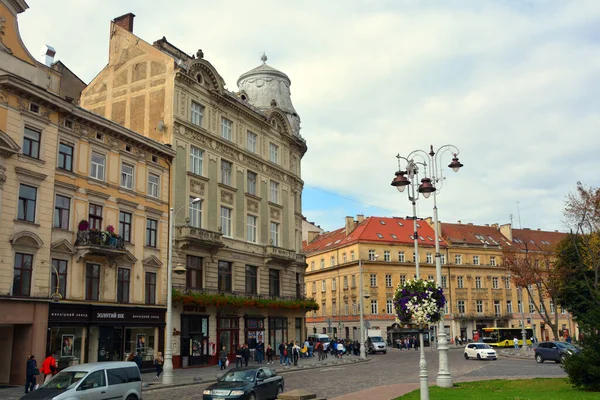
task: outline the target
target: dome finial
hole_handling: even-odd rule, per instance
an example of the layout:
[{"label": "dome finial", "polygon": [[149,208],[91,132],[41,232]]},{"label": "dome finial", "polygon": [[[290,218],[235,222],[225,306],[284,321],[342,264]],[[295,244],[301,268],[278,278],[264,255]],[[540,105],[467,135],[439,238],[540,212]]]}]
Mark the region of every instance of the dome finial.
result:
[{"label": "dome finial", "polygon": [[261,61],[264,63],[262,64],[266,64],[267,58],[267,57],[265,53],[264,51],[262,56],[261,57]]}]

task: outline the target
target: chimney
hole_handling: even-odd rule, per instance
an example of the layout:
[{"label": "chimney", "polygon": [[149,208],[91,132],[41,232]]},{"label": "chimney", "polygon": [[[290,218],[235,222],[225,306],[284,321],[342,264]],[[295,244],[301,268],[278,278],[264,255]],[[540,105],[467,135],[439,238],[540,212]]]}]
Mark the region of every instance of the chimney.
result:
[{"label": "chimney", "polygon": [[364,215],[362,214],[358,214],[357,217],[357,221],[359,224],[363,222],[365,219]]},{"label": "chimney", "polygon": [[508,224],[504,224],[500,226],[500,230],[501,234],[505,236],[508,240],[509,242],[513,242],[512,227],[510,223]]},{"label": "chimney", "polygon": [[309,244],[313,241],[318,237],[320,233],[317,231],[309,231],[308,234],[307,241]]},{"label": "chimney", "polygon": [[54,57],[56,53],[55,49],[51,46],[47,45],[44,45],[41,50],[40,53],[40,61],[44,64],[49,67],[53,67],[52,66],[54,62]]},{"label": "chimney", "polygon": [[135,15],[132,13],[128,13],[121,16],[114,18],[113,23],[129,32],[133,33],[133,24]]},{"label": "chimney", "polygon": [[354,230],[355,226],[355,222],[352,216],[346,216],[345,219],[346,236],[349,236],[352,231]]},{"label": "chimney", "polygon": [[458,224],[462,224],[461,220],[458,220]]}]

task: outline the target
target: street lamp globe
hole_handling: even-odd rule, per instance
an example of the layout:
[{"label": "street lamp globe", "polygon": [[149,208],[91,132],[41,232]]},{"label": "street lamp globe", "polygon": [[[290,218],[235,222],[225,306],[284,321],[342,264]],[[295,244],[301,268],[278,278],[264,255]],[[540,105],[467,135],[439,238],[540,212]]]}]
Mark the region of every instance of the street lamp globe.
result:
[{"label": "street lamp globe", "polygon": [[410,184],[410,182],[406,176],[405,175],[406,171],[398,171],[395,173],[395,177],[391,183],[392,186],[396,187],[399,192],[403,192],[405,190],[406,186]]},{"label": "street lamp globe", "polygon": [[173,268],[173,272],[178,275],[181,275],[185,273],[186,271],[185,265],[184,267],[183,264],[180,263],[179,262],[175,268]]},{"label": "street lamp globe", "polygon": [[418,192],[422,194],[426,198],[428,198],[431,194],[432,193],[436,191],[436,189],[433,185],[430,178],[426,177],[421,180],[421,184],[419,185]]},{"label": "street lamp globe", "polygon": [[458,171],[463,165],[464,164],[460,163],[456,153],[454,153],[454,156],[451,163],[447,166],[450,168],[455,172],[459,172]]}]

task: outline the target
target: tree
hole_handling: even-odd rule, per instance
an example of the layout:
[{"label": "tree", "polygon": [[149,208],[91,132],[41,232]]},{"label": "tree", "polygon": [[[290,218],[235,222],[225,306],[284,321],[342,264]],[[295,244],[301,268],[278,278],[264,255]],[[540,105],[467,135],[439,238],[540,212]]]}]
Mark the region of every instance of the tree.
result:
[{"label": "tree", "polygon": [[503,247],[503,263],[510,275],[515,285],[525,290],[536,311],[552,332],[555,340],[559,340],[559,331],[558,314],[549,309],[549,304],[558,304],[557,299],[560,275],[553,266],[554,248],[552,244],[547,245],[530,239],[526,233],[524,235],[514,239],[512,245]]}]

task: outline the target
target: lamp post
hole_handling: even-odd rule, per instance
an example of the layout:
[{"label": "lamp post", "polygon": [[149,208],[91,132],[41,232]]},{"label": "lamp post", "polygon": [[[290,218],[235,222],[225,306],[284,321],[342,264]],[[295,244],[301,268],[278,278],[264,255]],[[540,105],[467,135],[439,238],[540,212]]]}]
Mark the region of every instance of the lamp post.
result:
[{"label": "lamp post", "polygon": [[[174,271],[172,262],[174,242],[174,230],[175,218],[179,212],[190,205],[202,200],[199,198],[194,198],[193,200],[180,208],[174,214],[174,209],[170,208],[169,238],[167,275],[167,301],[165,350],[163,374],[162,383],[166,385],[171,385],[173,381],[172,344],[173,327],[172,326],[172,292],[173,290],[172,275]],[[176,266],[175,272],[179,274],[185,272],[185,267],[181,266]]]},{"label": "lamp post", "polygon": [[[360,359],[363,360],[366,358],[365,343],[365,333],[366,335],[364,320],[364,303],[363,298],[367,298],[371,296],[364,293],[363,275],[362,264],[362,260],[359,256],[359,283],[360,287],[359,294],[360,298],[359,302],[360,306]],[[376,260],[378,257],[377,253],[374,258]]]},{"label": "lamp post", "polygon": [[[424,167],[424,175],[417,190],[427,199],[432,192],[434,201],[433,216],[435,239],[436,281],[438,287],[442,287],[441,255],[439,245],[439,227],[437,201],[437,194],[441,189],[445,179],[439,158],[448,152],[452,151],[452,162],[447,166],[456,172],[463,166],[458,159],[459,150],[455,145],[442,145],[436,152],[430,145],[430,151],[416,150],[412,152],[405,158],[398,155],[399,170],[391,184],[402,192],[404,186],[411,185],[414,197],[415,176],[418,181],[418,170],[414,174],[415,164],[420,164],[426,167],[428,162],[430,167],[430,177],[426,175],[427,171]],[[437,344],[439,360],[439,368],[436,382],[438,386],[448,388],[453,386],[452,378],[450,372],[448,358],[448,343],[443,318],[439,323],[437,329]],[[401,160],[405,160],[407,164],[406,171],[401,170]],[[416,221],[415,204],[413,199],[413,214],[415,214],[415,227]],[[419,157],[422,161],[416,162],[414,157]],[[417,265],[417,276],[419,270]]]},{"label": "lamp post", "polygon": [[525,351],[526,347],[526,337],[525,318],[524,305],[522,291],[522,287],[518,288],[519,295],[519,299],[521,306],[521,322],[522,330],[521,328],[522,340],[522,350]]},{"label": "lamp post", "polygon": [[59,273],[56,267],[51,263],[50,264],[52,268],[53,268],[56,275],[56,285],[55,292],[49,297],[51,298],[53,302],[57,303],[58,302],[62,299],[62,296],[59,291],[60,286],[60,282]]}]

